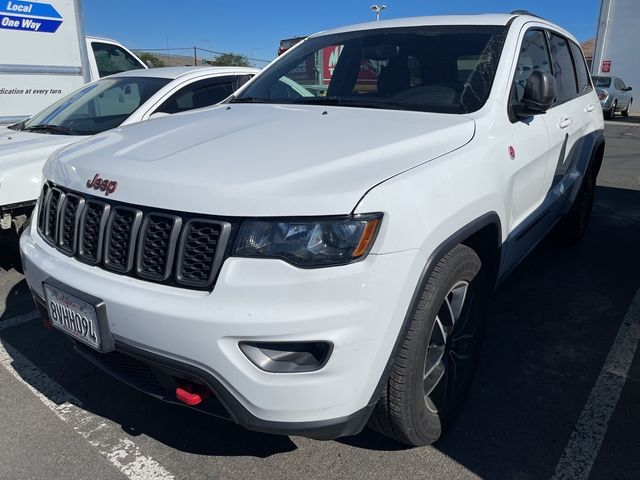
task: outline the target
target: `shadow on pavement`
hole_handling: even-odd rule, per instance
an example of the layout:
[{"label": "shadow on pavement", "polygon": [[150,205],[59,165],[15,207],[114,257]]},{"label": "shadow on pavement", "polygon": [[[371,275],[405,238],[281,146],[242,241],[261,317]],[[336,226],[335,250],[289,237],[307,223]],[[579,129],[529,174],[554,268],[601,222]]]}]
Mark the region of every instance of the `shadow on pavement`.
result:
[{"label": "shadow on pavement", "polygon": [[[29,289],[23,276],[14,270],[5,270],[0,267],[0,326],[2,321],[16,317],[34,310],[34,306]],[[6,292],[6,298],[2,292]]]},{"label": "shadow on pavement", "polygon": [[[529,479],[550,478],[570,436],[630,303],[640,284],[640,191],[599,187],[591,223],[586,237],[574,247],[559,247],[547,239],[500,287],[493,298],[480,366],[468,401],[453,429],[433,446],[483,479]],[[377,450],[397,449],[402,447],[371,431],[365,431],[359,436],[337,440],[355,447]]]},{"label": "shadow on pavement", "polygon": [[640,114],[632,114],[628,117],[625,117],[620,115],[616,115],[613,119],[607,121],[608,124],[640,124]]},{"label": "shadow on pavement", "polygon": [[469,401],[452,431],[436,445],[438,449],[483,478],[550,478],[600,371],[630,303],[640,284],[640,247],[640,191],[598,187],[594,212],[587,235],[578,245],[568,248],[557,247],[547,242],[535,251],[497,292],[493,302],[480,366]]},{"label": "shadow on pavement", "polygon": [[[497,292],[493,301],[481,362],[469,401],[451,431],[435,447],[480,477],[495,479],[537,479],[551,476],[607,354],[623,317],[640,282],[638,267],[640,263],[640,191],[599,187],[593,217],[586,238],[573,248],[560,248],[547,242],[536,250]],[[118,382],[95,368],[75,353],[62,334],[48,331],[32,323],[3,331],[2,337],[83,403],[83,408],[115,422],[131,435],[146,435],[172,448],[185,452],[210,456],[252,456],[262,458],[296,449],[296,445],[288,438],[246,431],[231,423],[182,408],[161,403]],[[366,429],[361,435],[337,440],[342,444],[366,451],[405,450],[402,446]]]}]

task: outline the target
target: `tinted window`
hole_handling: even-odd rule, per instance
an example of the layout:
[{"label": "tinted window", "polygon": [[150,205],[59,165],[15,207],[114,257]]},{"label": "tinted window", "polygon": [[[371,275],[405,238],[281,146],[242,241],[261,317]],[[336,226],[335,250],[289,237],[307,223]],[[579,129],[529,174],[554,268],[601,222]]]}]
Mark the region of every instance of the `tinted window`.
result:
[{"label": "tinted window", "polygon": [[611,77],[597,76],[593,76],[592,78],[595,87],[609,88],[611,85]]},{"label": "tinted window", "polygon": [[620,83],[620,88],[624,90],[627,88],[626,85],[622,79],[618,79]]},{"label": "tinted window", "polygon": [[236,77],[229,76],[197,81],[182,88],[166,100],[156,111],[170,114],[182,112],[214,105],[225,99],[233,93],[236,81]]},{"label": "tinted window", "polygon": [[564,38],[555,34],[551,33],[550,38],[550,47],[553,60],[553,68],[556,81],[556,103],[563,103],[576,97],[578,90],[576,79],[576,74],[569,48],[568,41]]},{"label": "tinted window", "polygon": [[591,84],[589,79],[589,75],[585,60],[581,49],[578,45],[573,42],[570,42],[570,46],[573,56],[576,69],[577,76],[578,82],[578,88],[580,93],[584,93],[591,90]]},{"label": "tinted window", "polygon": [[543,31],[537,30],[531,30],[526,33],[522,43],[514,77],[514,90],[515,100],[519,103],[521,102],[527,82],[533,71],[538,70],[551,74],[550,59]]},{"label": "tinted window", "polygon": [[[489,96],[507,29],[502,26],[425,26],[369,30],[319,36],[308,40],[275,63],[245,90],[234,102],[295,103],[366,108],[379,108],[454,113],[465,113],[475,111],[482,107]],[[292,98],[291,90],[311,93]],[[292,89],[285,89],[277,82],[284,82]]]},{"label": "tinted window", "polygon": [[99,74],[102,77],[126,71],[144,68],[134,57],[122,48],[116,45],[102,43],[92,42],[92,46],[94,53]]}]

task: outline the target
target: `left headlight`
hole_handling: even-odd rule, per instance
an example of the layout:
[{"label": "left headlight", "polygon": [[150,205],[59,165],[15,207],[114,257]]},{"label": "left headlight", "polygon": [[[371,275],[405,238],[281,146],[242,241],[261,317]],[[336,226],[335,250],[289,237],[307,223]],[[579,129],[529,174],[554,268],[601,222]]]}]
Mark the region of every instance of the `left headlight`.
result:
[{"label": "left headlight", "polygon": [[298,267],[309,268],[342,265],[363,259],[369,253],[379,229],[382,217],[381,213],[311,219],[307,218],[264,220],[245,220],[241,225],[234,246],[232,255],[245,257],[276,258],[282,259]]}]

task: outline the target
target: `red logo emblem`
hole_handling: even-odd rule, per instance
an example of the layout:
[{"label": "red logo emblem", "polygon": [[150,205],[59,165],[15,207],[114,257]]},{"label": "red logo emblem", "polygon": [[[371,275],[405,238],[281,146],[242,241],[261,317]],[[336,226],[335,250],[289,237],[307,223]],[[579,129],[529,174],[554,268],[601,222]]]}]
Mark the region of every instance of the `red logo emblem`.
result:
[{"label": "red logo emblem", "polygon": [[516,152],[514,147],[513,146],[509,146],[508,148],[508,152],[511,159],[514,160],[516,157]]},{"label": "red logo emblem", "polygon": [[93,179],[87,181],[86,186],[88,188],[104,192],[105,196],[108,196],[116,191],[118,183],[115,181],[110,180],[101,178],[99,173],[96,173]]}]

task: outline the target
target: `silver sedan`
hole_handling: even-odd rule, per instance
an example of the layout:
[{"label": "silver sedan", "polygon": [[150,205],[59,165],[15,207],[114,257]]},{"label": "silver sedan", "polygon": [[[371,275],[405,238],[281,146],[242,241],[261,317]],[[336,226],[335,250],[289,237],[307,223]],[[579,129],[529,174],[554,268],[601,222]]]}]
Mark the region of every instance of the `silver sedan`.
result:
[{"label": "silver sedan", "polygon": [[625,85],[625,83],[619,77],[603,76],[592,76],[594,85],[604,113],[605,119],[610,119],[614,117],[615,112],[619,112],[624,116],[628,116],[631,110],[633,99],[631,92],[632,88]]}]

